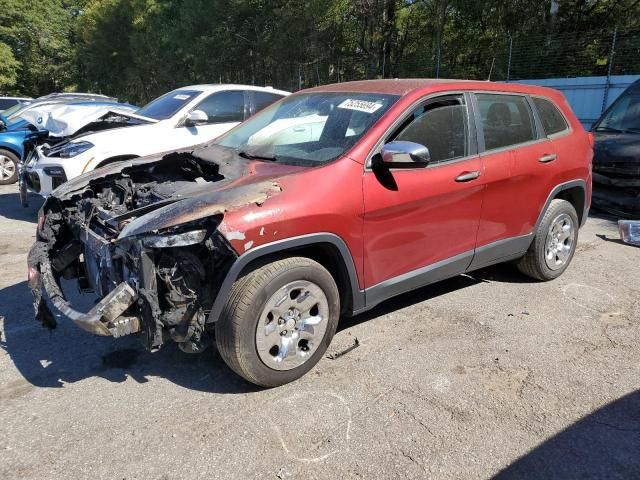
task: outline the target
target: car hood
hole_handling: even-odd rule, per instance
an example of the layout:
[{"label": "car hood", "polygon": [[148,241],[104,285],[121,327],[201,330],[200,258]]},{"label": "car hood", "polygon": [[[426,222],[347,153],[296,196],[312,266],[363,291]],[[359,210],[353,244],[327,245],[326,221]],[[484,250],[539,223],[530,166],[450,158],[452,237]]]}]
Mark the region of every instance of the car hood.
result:
[{"label": "car hood", "polygon": [[601,133],[595,132],[594,160],[593,161],[594,165],[603,165],[626,163],[640,165],[640,133]]},{"label": "car hood", "polygon": [[[261,205],[269,198],[283,192],[279,179],[285,176],[298,173],[311,168],[243,159],[230,149],[212,145],[160,155],[124,161],[108,165],[71,180],[54,191],[51,200],[71,204],[89,192],[99,192],[111,189],[122,188],[123,180],[129,185],[131,196],[135,199],[139,192],[152,193],[157,197],[155,202],[133,205],[125,215],[129,219],[118,234],[120,239],[140,234],[153,232],[195,221],[252,205]],[[121,210],[117,216],[123,215]]]},{"label": "car hood", "polygon": [[134,114],[135,109],[125,104],[115,105],[76,105],[54,104],[28,109],[19,116],[36,127],[48,130],[51,136],[58,137],[66,137],[71,136],[88,125],[105,119],[109,116],[122,119],[122,121],[135,120],[144,123],[155,123],[157,120]]},{"label": "car hood", "polygon": [[0,134],[12,132],[18,132],[22,131],[29,130],[29,122],[28,122],[24,120],[18,120],[11,123],[7,124],[5,129],[1,130],[0,129]]}]

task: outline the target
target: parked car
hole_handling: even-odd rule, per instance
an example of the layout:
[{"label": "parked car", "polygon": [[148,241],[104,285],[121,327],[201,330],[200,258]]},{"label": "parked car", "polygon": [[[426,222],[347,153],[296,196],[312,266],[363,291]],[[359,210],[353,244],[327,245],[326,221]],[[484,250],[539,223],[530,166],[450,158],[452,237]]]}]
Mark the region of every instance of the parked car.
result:
[{"label": "parked car", "polygon": [[166,151],[188,147],[214,139],[257,111],[289,94],[272,88],[237,85],[197,85],[177,89],[156,99],[136,112],[142,124],[126,129],[118,129],[75,136],[68,141],[53,148],[47,145],[38,148],[25,167],[25,182],[30,191],[46,197],[58,185],[81,174],[111,163]]},{"label": "parked car", "polygon": [[25,105],[30,103],[33,99],[22,97],[16,97],[0,96],[0,113],[7,109],[16,105]]},{"label": "parked car", "polygon": [[[295,380],[311,369],[323,356],[335,332],[339,317],[359,314],[396,295],[456,275],[505,261],[516,261],[521,271],[536,280],[551,280],[562,274],[571,262],[590,203],[592,141],[558,91],[535,86],[481,82],[421,80],[386,80],[335,84],[299,92],[271,106],[208,145],[113,164],[77,178],[58,188],[43,206],[38,219],[37,240],[29,255],[29,284],[34,294],[37,318],[50,327],[56,326],[52,306],[90,333],[118,337],[139,331],[147,348],[155,349],[171,338],[186,352],[200,352],[214,341],[228,366],[249,381],[267,388]],[[65,299],[57,279],[76,279],[82,288],[94,290],[101,300],[87,314],[77,310]],[[310,141],[281,135],[270,127],[277,122],[306,126],[295,119],[307,118],[313,127],[319,122],[316,113],[326,117],[321,134]],[[272,142],[260,132],[274,131]],[[252,145],[251,138],[261,138],[260,145]]]},{"label": "parked car", "polygon": [[623,92],[594,125],[593,129],[595,140],[593,167],[593,180],[594,184],[593,201],[594,207],[609,213],[626,218],[640,219],[640,81],[636,81]]},{"label": "parked car", "polygon": [[77,102],[95,102],[118,103],[127,104],[113,97],[109,97],[104,95],[84,93],[54,93],[32,99],[27,103],[20,103],[8,108],[0,113],[5,120],[13,121],[19,118],[21,114],[31,108],[48,104],[68,103]]},{"label": "parked car", "polygon": [[43,112],[61,105],[73,105],[77,109],[86,109],[98,105],[104,107],[124,109],[132,111],[138,108],[127,104],[116,103],[112,101],[82,100],[73,100],[67,98],[54,100],[50,99],[43,101],[38,99],[28,105],[17,106],[7,110],[8,116],[0,115],[0,185],[11,184],[16,182],[18,178],[18,165],[21,159],[25,159],[25,145],[28,141],[39,137],[46,138],[48,133],[43,131],[42,118],[39,123],[40,114],[30,118],[31,122],[22,117],[28,117],[30,112]]}]

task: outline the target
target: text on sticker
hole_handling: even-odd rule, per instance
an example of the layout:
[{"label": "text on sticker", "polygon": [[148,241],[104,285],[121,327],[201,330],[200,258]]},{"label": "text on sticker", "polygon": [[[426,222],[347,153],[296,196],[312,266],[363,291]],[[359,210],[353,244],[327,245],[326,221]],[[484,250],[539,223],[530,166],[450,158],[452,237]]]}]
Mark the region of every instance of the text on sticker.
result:
[{"label": "text on sticker", "polygon": [[337,106],[339,108],[359,111],[371,114],[380,109],[383,105],[379,103],[369,101],[353,99],[347,99]]}]

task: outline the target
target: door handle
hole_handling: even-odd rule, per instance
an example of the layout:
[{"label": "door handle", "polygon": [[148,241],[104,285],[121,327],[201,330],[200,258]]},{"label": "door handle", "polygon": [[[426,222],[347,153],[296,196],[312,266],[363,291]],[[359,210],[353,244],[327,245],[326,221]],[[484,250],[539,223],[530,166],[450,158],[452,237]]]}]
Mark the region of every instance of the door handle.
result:
[{"label": "door handle", "polygon": [[557,155],[555,154],[545,154],[540,157],[538,161],[541,163],[548,163],[552,162],[557,159]]},{"label": "door handle", "polygon": [[471,172],[465,172],[457,176],[455,179],[456,182],[466,182],[474,180],[480,177],[480,171],[473,171]]},{"label": "door handle", "polygon": [[303,132],[307,129],[303,126],[301,127],[294,127],[293,130],[295,132]]}]

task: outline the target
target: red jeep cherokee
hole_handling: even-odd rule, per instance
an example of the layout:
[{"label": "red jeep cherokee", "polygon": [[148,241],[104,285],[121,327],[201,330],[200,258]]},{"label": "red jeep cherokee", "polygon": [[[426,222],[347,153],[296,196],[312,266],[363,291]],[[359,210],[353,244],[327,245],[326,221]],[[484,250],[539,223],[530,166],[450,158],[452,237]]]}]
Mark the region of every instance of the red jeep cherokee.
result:
[{"label": "red jeep cherokee", "polygon": [[[514,259],[523,273],[541,281],[555,279],[567,268],[574,254],[579,228],[585,221],[590,203],[592,144],[560,93],[549,89],[524,85],[442,80],[385,80],[336,84],[302,91],[272,105],[212,143],[194,149],[112,164],[66,183],[47,200],[39,216],[37,239],[29,257],[29,282],[34,294],[37,318],[53,329],[52,306],[89,332],[117,337],[139,332],[148,349],[155,349],[171,338],[186,352],[200,352],[214,341],[228,366],[249,381],[262,386],[278,386],[302,376],[319,361],[333,337],[340,315],[356,315],[393,296],[455,275]],[[58,280],[76,278],[82,290],[93,290],[101,300],[87,314],[75,310],[65,298]]]}]

